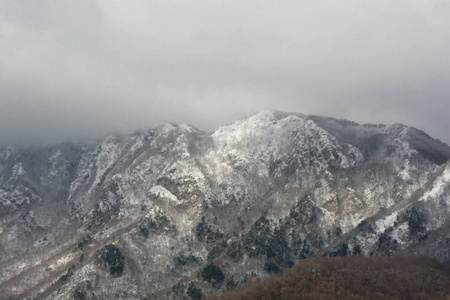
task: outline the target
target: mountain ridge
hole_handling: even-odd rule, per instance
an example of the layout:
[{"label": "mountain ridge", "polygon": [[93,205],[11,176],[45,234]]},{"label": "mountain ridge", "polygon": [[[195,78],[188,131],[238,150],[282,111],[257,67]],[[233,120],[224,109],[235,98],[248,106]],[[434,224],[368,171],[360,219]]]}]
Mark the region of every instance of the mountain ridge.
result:
[{"label": "mountain ridge", "polygon": [[[277,269],[283,269],[311,255],[342,255],[357,252],[365,255],[422,254],[445,260],[450,259],[450,252],[443,247],[450,236],[446,220],[450,213],[450,166],[442,163],[450,158],[450,147],[419,130],[403,125],[365,125],[331,118],[269,111],[264,111],[222,127],[209,134],[192,126],[164,123],[155,128],[127,135],[109,136],[97,143],[56,145],[37,149],[9,148],[0,149],[0,288],[7,297],[37,298],[44,291],[49,299],[63,299],[81,292],[98,297],[137,299],[181,284],[180,290],[186,291],[190,283],[203,285],[205,293],[217,293],[226,289],[225,283],[203,284],[201,273],[206,266],[213,264],[219,267],[230,281],[243,282],[253,276],[264,277]],[[115,246],[124,256],[123,272],[113,277],[101,267],[102,247]],[[166,295],[182,297],[171,290]],[[59,291],[52,287],[58,282]],[[62,273],[68,275],[59,281]]]}]

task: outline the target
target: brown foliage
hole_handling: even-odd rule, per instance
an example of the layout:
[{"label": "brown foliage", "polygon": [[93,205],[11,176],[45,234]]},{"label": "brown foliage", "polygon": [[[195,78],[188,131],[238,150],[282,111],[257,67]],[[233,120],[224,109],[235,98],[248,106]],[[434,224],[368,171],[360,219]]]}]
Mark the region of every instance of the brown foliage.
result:
[{"label": "brown foliage", "polygon": [[218,297],[210,296],[208,299],[336,299],[450,299],[450,274],[443,265],[431,259],[423,257],[369,257],[353,256],[351,257],[340,257],[330,258],[324,257],[307,259],[290,269],[285,271],[282,275],[244,286],[235,292],[224,294]]}]

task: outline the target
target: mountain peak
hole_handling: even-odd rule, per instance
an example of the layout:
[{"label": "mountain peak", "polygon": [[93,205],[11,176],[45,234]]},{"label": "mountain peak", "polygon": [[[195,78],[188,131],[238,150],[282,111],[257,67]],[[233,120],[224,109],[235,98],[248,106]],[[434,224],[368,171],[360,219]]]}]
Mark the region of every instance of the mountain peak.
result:
[{"label": "mountain peak", "polygon": [[446,240],[448,236],[450,172],[439,165],[450,157],[450,148],[417,129],[401,125],[363,125],[345,120],[266,110],[217,129],[213,134],[207,134],[191,126],[166,123],[148,131],[117,137],[113,136],[84,145],[71,145],[40,148],[7,148],[0,151],[0,265],[4,271],[0,276],[0,290],[5,298],[69,299],[84,295],[88,298],[141,299],[159,291],[169,298],[187,298],[187,290],[202,289],[205,293],[220,293],[228,287],[217,279],[243,283],[253,274],[266,277],[270,272],[287,268],[309,256],[417,254],[427,254],[442,260],[450,260],[450,253]]}]

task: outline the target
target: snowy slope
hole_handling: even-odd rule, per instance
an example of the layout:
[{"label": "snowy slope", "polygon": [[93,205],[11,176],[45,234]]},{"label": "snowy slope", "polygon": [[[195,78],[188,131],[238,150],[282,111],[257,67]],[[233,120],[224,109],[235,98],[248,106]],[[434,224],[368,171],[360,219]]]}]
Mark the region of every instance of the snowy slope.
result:
[{"label": "snowy slope", "polygon": [[[139,299],[161,290],[169,297],[182,298],[191,283],[208,293],[226,290],[226,283],[213,285],[201,279],[201,270],[211,262],[222,269],[227,279],[238,283],[252,276],[269,276],[270,267],[285,268],[301,259],[314,254],[343,255],[358,251],[364,254],[421,253],[444,259],[450,258],[445,250],[431,251],[431,247],[443,249],[443,237],[449,234],[449,196],[450,168],[441,166],[450,156],[450,148],[416,129],[402,125],[362,125],[344,120],[272,111],[263,111],[208,134],[188,125],[163,124],[153,129],[122,136],[109,136],[99,142],[69,144],[40,148],[5,148],[0,151],[0,287],[4,297],[62,299],[78,296],[118,299]],[[123,272],[111,275],[104,259],[109,245],[114,245],[124,255]]]}]

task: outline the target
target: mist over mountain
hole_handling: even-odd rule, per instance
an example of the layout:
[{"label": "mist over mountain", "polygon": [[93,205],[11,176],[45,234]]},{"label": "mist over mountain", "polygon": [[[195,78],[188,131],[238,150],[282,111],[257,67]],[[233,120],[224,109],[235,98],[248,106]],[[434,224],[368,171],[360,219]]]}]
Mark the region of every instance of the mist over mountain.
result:
[{"label": "mist over mountain", "polygon": [[0,148],[0,299],[140,299],[147,297],[178,299],[204,294],[219,294],[256,277],[268,277],[310,256],[385,255],[425,255],[443,262],[450,260],[450,147],[418,129],[400,124],[390,125],[361,124],[327,117],[272,111],[263,111],[208,133],[189,125],[165,123],[151,129],[126,135],[111,135],[100,141],[66,143],[50,146]]},{"label": "mist over mountain", "polygon": [[58,143],[79,138],[95,138],[109,134],[111,130],[127,132],[136,128],[151,128],[162,122],[189,124],[208,131],[258,111],[271,108],[332,116],[364,123],[401,123],[417,127],[450,144],[450,120],[448,116],[450,65],[450,6],[447,0],[403,0],[392,2],[350,0],[340,1],[282,1],[268,0],[257,3],[253,0],[229,1],[192,1],[185,3],[161,0],[140,0],[128,1],[110,0],[78,1],[67,3],[21,0],[0,0],[0,146]]}]

